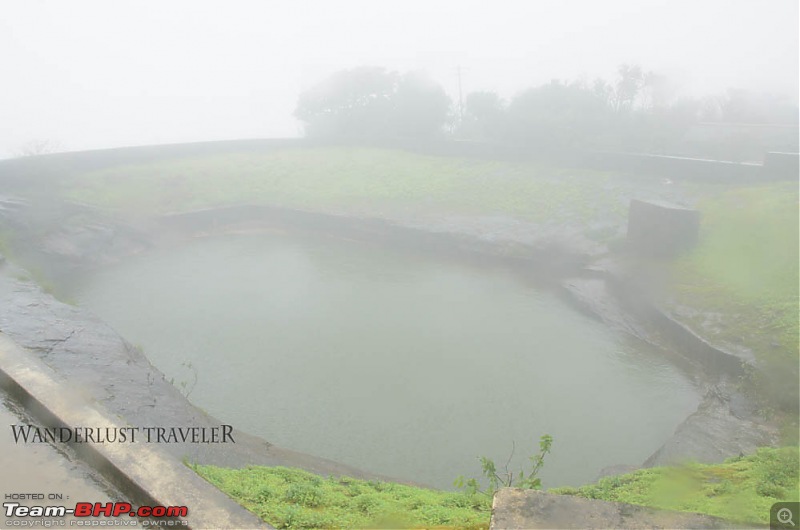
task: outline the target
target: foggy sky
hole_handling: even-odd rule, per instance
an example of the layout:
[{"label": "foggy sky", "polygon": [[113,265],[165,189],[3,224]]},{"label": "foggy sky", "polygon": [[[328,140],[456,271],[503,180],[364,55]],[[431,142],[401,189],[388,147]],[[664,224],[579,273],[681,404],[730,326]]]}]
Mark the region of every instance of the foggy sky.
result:
[{"label": "foggy sky", "polygon": [[507,98],[522,89],[555,79],[612,78],[619,63],[634,63],[670,77],[684,95],[722,93],[728,86],[787,95],[798,99],[798,0],[626,0],[410,1],[197,1],[64,1],[1,0],[0,11],[0,157],[6,157],[32,139],[48,139],[68,150],[189,141],[297,136],[302,130],[292,115],[298,94],[334,71],[364,65],[383,66],[398,71],[425,70],[457,101],[458,96],[457,65],[463,67],[463,91],[494,90]]}]

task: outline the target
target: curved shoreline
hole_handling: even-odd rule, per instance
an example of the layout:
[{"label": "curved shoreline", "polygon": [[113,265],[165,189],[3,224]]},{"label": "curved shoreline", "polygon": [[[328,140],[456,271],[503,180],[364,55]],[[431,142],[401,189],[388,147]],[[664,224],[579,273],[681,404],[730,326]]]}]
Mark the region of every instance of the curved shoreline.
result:
[{"label": "curved shoreline", "polygon": [[[522,242],[501,238],[477,236],[473,233],[410,226],[382,219],[351,217],[257,205],[236,205],[167,215],[148,220],[138,229],[93,213],[94,220],[81,226],[61,227],[61,238],[40,241],[39,258],[59,256],[59,268],[85,270],[161,245],[173,245],[190,238],[235,231],[273,230],[302,231],[351,239],[482,264],[499,264],[538,278],[605,323],[663,348],[679,346],[707,393],[701,405],[676,430],[675,434],[641,466],[661,465],[687,458],[716,461],[775,441],[775,431],[758,420],[729,380],[741,371],[741,361],[712,346],[637,293],[629,276],[612,268],[595,266],[604,250],[588,246],[553,245],[553,238]],[[138,351],[97,318],[80,309],[59,302],[37,288],[17,281],[0,309],[0,329],[69,378],[90,389],[94,398],[133,424],[163,425],[186,424],[209,426],[221,423],[195,407]],[[237,467],[250,464],[297,466],[316,473],[387,479],[330,461],[276,447],[256,437],[241,433],[242,444],[232,451],[173,444],[169,448],[176,457],[203,463]],[[667,329],[667,344],[652,332]],[[114,387],[118,381],[128,381],[124,388]],[[752,436],[742,436],[743,431],[752,432]]]}]

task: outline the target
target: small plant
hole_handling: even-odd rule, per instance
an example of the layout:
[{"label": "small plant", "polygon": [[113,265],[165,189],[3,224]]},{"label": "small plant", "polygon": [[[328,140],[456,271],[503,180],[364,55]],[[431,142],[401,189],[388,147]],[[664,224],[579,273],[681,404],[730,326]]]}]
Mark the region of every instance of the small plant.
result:
[{"label": "small plant", "polygon": [[479,481],[474,478],[465,481],[464,476],[458,476],[453,485],[469,494],[481,493],[491,497],[499,489],[503,487],[514,487],[526,489],[541,489],[541,479],[537,476],[544,463],[544,458],[551,450],[553,440],[551,435],[545,434],[540,438],[538,454],[530,457],[531,469],[526,475],[524,468],[517,474],[509,470],[509,465],[515,451],[515,445],[512,441],[512,451],[504,467],[502,474],[498,473],[497,468],[493,460],[483,456],[479,457],[482,467],[482,474],[488,481],[488,488],[481,490]]},{"label": "small plant", "polygon": [[768,525],[771,506],[777,501],[798,502],[798,475],[800,454],[796,445],[780,448],[761,447],[754,454],[731,458],[720,464],[687,463],[680,467],[661,467],[641,469],[630,474],[604,478],[595,483],[575,488],[568,487],[549,489],[547,493],[574,495],[586,498],[628,503],[662,509],[699,513],[739,522]]},{"label": "small plant", "polygon": [[191,468],[240,503],[276,528],[312,529],[325,528],[428,528],[470,530],[486,530],[489,525],[491,507],[489,499],[483,496],[468,497],[460,493],[426,489],[402,484],[360,480],[350,477],[333,477],[323,478],[303,470],[277,467],[273,468],[254,466],[238,469],[227,469],[210,466],[196,465]]},{"label": "small plant", "polygon": [[198,380],[198,375],[197,370],[190,361],[183,361],[180,366],[188,369],[191,373],[192,377],[192,381],[182,380],[176,383],[174,376],[170,379],[170,383],[178,387],[185,398],[189,397],[196,385]]}]

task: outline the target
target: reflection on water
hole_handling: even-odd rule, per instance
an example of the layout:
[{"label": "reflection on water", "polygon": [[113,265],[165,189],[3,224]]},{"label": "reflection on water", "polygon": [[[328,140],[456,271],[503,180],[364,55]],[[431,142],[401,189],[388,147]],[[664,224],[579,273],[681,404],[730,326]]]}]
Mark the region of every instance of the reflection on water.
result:
[{"label": "reflection on water", "polygon": [[638,343],[569,308],[551,294],[525,284],[506,271],[483,269],[346,242],[267,235],[248,235],[204,240],[139,257],[74,284],[70,295],[108,321],[129,340],[142,346],[153,363],[178,384],[199,379],[190,397],[194,403],[227,422],[282,446],[341,461],[366,470],[447,488],[457,475],[479,476],[479,454],[505,462],[515,442],[513,466],[516,471],[538,447],[538,437],[547,432],[556,439],[542,475],[546,487],[592,481],[603,466],[624,463],[638,464],[650,456],[696,406],[699,397],[689,381],[671,365]]}]

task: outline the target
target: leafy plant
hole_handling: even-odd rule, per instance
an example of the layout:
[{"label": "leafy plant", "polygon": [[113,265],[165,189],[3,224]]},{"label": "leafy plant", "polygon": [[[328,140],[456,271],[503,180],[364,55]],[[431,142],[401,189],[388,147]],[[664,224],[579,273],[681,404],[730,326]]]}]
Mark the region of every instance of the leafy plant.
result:
[{"label": "leafy plant", "polygon": [[192,378],[190,381],[184,379],[177,382],[177,385],[174,377],[170,379],[170,383],[178,387],[183,395],[187,398],[189,397],[196,385],[198,380],[198,375],[196,367],[189,361],[185,361],[181,363],[181,367],[183,367],[190,371]]},{"label": "leafy plant", "polygon": [[493,460],[484,456],[479,457],[482,468],[482,474],[488,482],[488,487],[482,491],[478,479],[473,478],[465,480],[463,476],[459,476],[454,483],[457,488],[462,489],[469,494],[481,493],[491,497],[499,489],[503,487],[514,487],[526,489],[541,489],[541,479],[537,476],[544,463],[544,458],[551,450],[553,441],[552,436],[545,434],[540,438],[538,454],[529,457],[531,468],[526,474],[524,467],[516,476],[509,468],[510,463],[514,455],[515,445],[512,441],[512,451],[503,469],[502,473],[498,473],[497,466]]}]

